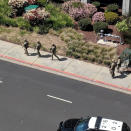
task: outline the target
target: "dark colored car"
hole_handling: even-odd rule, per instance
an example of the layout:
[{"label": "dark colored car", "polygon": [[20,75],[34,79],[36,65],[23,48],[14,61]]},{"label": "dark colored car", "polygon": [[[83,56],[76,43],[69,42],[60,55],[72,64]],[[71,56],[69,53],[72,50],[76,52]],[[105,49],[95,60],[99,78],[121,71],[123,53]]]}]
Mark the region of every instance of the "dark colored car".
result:
[{"label": "dark colored car", "polygon": [[76,119],[78,118],[74,119],[69,119],[63,122],[64,121],[60,122],[58,129],[56,130],[58,131],[130,131],[130,129],[128,125],[124,122],[110,119],[108,119],[101,117],[97,116],[99,117],[87,117],[86,119],[80,118]]}]

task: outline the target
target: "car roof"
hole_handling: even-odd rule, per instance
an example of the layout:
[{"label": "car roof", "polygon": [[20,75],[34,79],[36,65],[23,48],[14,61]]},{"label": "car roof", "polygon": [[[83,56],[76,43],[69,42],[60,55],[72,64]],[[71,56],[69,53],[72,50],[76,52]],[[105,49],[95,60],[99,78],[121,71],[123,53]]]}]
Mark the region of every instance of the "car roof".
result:
[{"label": "car roof", "polygon": [[101,130],[114,131],[122,131],[123,122],[121,121],[114,120],[101,117],[91,117],[89,121],[88,126],[90,129],[96,129],[96,128]]}]

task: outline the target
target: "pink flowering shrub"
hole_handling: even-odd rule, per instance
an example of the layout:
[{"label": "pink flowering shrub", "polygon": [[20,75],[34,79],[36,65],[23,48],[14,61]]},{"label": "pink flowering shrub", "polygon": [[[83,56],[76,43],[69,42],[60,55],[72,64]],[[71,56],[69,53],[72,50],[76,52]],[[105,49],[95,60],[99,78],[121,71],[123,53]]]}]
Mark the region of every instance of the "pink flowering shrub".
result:
[{"label": "pink flowering shrub", "polygon": [[88,17],[93,15],[97,10],[97,8],[93,5],[92,4],[80,3],[80,1],[78,0],[75,0],[66,2],[62,5],[62,9],[66,12],[72,17],[76,20],[80,20],[82,18]]},{"label": "pink flowering shrub", "polygon": [[46,12],[44,8],[42,9],[38,8],[38,9],[27,11],[29,12],[25,13],[23,17],[28,20],[31,21],[33,21],[44,20],[50,16],[50,15],[47,11]]},{"label": "pink flowering shrub", "polygon": [[94,23],[97,22],[101,21],[99,22],[104,22],[105,20],[105,16],[103,12],[98,12],[94,14],[92,18],[92,22]]},{"label": "pink flowering shrub", "polygon": [[80,20],[82,18],[89,17],[89,11],[87,10],[85,10],[81,8],[70,8],[69,11],[69,15],[75,19],[76,20]]},{"label": "pink flowering shrub", "polygon": [[97,8],[92,4],[88,4],[90,3],[84,5],[86,6],[84,8],[89,10],[89,15],[92,16],[96,11],[97,13]]}]

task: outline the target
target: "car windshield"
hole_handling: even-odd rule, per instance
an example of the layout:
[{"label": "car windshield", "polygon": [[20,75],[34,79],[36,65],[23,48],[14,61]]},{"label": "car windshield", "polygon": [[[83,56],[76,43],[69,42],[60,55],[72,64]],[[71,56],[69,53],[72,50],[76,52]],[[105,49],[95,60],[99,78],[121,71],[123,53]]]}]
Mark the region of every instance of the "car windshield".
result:
[{"label": "car windshield", "polygon": [[88,123],[90,118],[84,120],[82,120],[79,122],[78,123],[75,128],[75,131],[86,131],[88,128]]}]

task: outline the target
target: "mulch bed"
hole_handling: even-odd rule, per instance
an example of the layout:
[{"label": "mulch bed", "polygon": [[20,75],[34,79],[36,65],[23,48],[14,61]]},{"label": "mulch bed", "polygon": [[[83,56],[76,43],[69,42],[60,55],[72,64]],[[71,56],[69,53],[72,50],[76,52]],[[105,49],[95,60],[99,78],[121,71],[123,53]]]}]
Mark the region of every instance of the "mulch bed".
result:
[{"label": "mulch bed", "polygon": [[[84,37],[85,41],[90,42],[96,43],[97,41],[97,36],[95,32],[93,31],[88,32],[90,31],[84,31],[78,30],[78,32],[84,34],[85,39]],[[122,44],[124,45],[119,44],[117,47],[117,55],[120,55],[123,51],[125,49],[129,47],[129,45],[127,44]],[[123,38],[121,34],[121,33],[118,32],[115,26],[111,25],[109,25],[108,28],[110,29],[111,33],[111,34],[121,36],[123,42]]]}]

